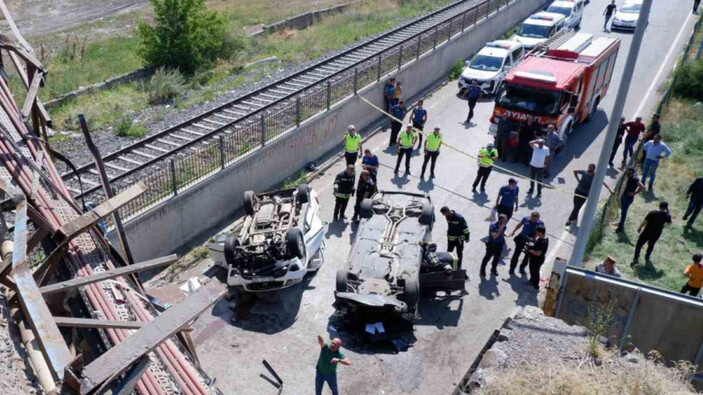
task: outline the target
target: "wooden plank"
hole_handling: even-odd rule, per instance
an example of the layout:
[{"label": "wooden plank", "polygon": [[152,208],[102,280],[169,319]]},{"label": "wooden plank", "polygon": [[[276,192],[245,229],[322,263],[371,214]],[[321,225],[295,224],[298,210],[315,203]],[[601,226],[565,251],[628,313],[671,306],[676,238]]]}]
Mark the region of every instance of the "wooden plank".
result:
[{"label": "wooden plank", "polygon": [[0,1],[0,9],[1,9],[5,19],[14,35],[20,44],[26,48],[31,50],[31,47],[28,42],[24,39],[16,25],[11,15],[4,2],[5,1]]},{"label": "wooden plank", "polygon": [[149,353],[161,343],[180,330],[189,322],[218,301],[226,292],[226,286],[218,281],[213,280],[193,293],[182,301],[170,308],[120,343],[110,349],[84,368],[82,372],[81,387],[81,393],[88,393],[116,375],[122,373],[132,364],[144,355]]},{"label": "wooden plank", "polygon": [[63,282],[42,286],[39,290],[44,296],[54,293],[69,290],[78,287],[134,273],[172,264],[178,260],[177,255],[173,254],[168,256],[162,257],[155,259],[102,272],[99,272],[89,276],[77,277]]},{"label": "wooden plank", "polygon": [[32,82],[28,90],[24,105],[21,111],[22,117],[25,121],[29,116],[36,101],[38,90],[43,76],[39,71],[35,72],[33,77]]},{"label": "wooden plank", "polygon": [[116,328],[123,329],[129,329],[136,330],[141,329],[144,325],[144,323],[136,321],[111,320],[93,319],[66,317],[58,317],[54,316],[53,319],[57,326],[62,327],[84,328],[107,329],[112,329]]}]

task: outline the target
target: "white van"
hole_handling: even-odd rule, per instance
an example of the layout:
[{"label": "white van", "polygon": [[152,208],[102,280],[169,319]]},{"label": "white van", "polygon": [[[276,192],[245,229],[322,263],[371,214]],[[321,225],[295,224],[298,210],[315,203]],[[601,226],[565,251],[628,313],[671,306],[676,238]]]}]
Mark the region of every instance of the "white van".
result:
[{"label": "white van", "polygon": [[585,5],[584,0],[577,0],[573,1],[556,1],[551,4],[546,11],[548,12],[560,14],[564,15],[566,19],[565,22],[566,27],[575,29],[579,29],[583,17],[584,7]]},{"label": "white van", "polygon": [[507,72],[512,67],[521,61],[525,52],[523,45],[515,41],[502,40],[498,40],[486,44],[470,61],[466,61],[466,65],[459,79],[458,85],[460,90],[466,89],[471,83],[475,79],[485,94],[492,94],[497,92]]},{"label": "white van", "polygon": [[527,18],[521,25],[518,31],[514,36],[514,40],[522,44],[527,48],[530,49],[542,43],[560,31],[565,28],[565,24],[566,18],[561,14],[549,12],[538,12]]}]

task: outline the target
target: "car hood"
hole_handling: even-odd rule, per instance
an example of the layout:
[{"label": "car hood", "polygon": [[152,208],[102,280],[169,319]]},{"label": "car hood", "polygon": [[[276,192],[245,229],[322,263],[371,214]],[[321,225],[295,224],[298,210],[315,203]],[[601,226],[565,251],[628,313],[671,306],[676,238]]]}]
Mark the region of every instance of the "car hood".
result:
[{"label": "car hood", "polygon": [[472,80],[474,79],[478,81],[482,81],[491,80],[495,78],[499,75],[500,71],[488,71],[478,70],[467,67],[462,73],[461,77],[468,80]]},{"label": "car hood", "polygon": [[533,47],[547,40],[544,38],[539,38],[525,37],[516,35],[515,38],[516,41],[523,44],[529,48]]},{"label": "car hood", "polygon": [[635,22],[637,21],[639,17],[639,13],[627,13],[617,11],[614,18],[620,21],[627,22]]}]

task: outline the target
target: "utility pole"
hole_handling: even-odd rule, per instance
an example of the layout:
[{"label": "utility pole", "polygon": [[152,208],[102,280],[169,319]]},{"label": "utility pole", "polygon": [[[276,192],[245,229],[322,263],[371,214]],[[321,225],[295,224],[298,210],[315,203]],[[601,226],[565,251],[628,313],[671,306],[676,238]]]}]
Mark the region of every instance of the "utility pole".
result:
[{"label": "utility pole", "polygon": [[576,267],[581,267],[588,237],[592,229],[606,171],[609,162],[609,158],[615,139],[618,127],[618,121],[622,116],[639,51],[648,22],[648,18],[653,0],[644,0],[640,13],[624,69],[623,74],[612,112],[610,117],[606,136],[604,140],[591,189],[587,200],[581,225],[579,229],[569,264]]}]

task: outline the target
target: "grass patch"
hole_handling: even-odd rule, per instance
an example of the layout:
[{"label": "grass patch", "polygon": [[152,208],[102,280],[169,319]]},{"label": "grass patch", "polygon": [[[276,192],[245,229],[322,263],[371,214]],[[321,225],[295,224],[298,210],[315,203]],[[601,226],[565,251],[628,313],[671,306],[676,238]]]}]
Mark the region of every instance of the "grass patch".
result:
[{"label": "grass patch", "polygon": [[283,182],[282,189],[292,189],[297,187],[297,186],[307,182],[307,172],[305,171],[301,171],[297,177],[290,177],[288,178]]},{"label": "grass patch", "polygon": [[457,59],[452,67],[449,77],[450,80],[454,80],[458,79],[461,75],[463,70],[466,66],[464,60],[460,59]]},{"label": "grass patch", "polygon": [[[703,136],[700,132],[703,128],[703,110],[692,101],[674,98],[663,113],[662,132],[663,140],[673,151],[672,156],[664,161],[658,168],[654,193],[645,192],[635,200],[629,210],[624,233],[618,234],[613,232],[620,216],[613,219],[606,225],[601,242],[595,245],[589,255],[589,261],[584,265],[590,270],[608,254],[616,259],[624,277],[678,292],[687,280],[683,276],[683,271],[690,262],[692,253],[703,250],[703,230],[700,229],[701,219],[698,219],[698,228],[689,231],[684,229],[685,222],[681,218],[688,205],[688,200],[685,195],[689,186],[703,167]],[[665,229],[654,249],[651,265],[640,264],[633,269],[628,265],[632,260],[637,236],[637,228],[649,211],[656,209],[660,200],[668,200],[673,223]]]},{"label": "grass patch", "polygon": [[130,116],[125,116],[113,127],[113,131],[117,136],[126,137],[140,138],[146,135],[148,131],[144,125],[140,123],[134,123]]}]

